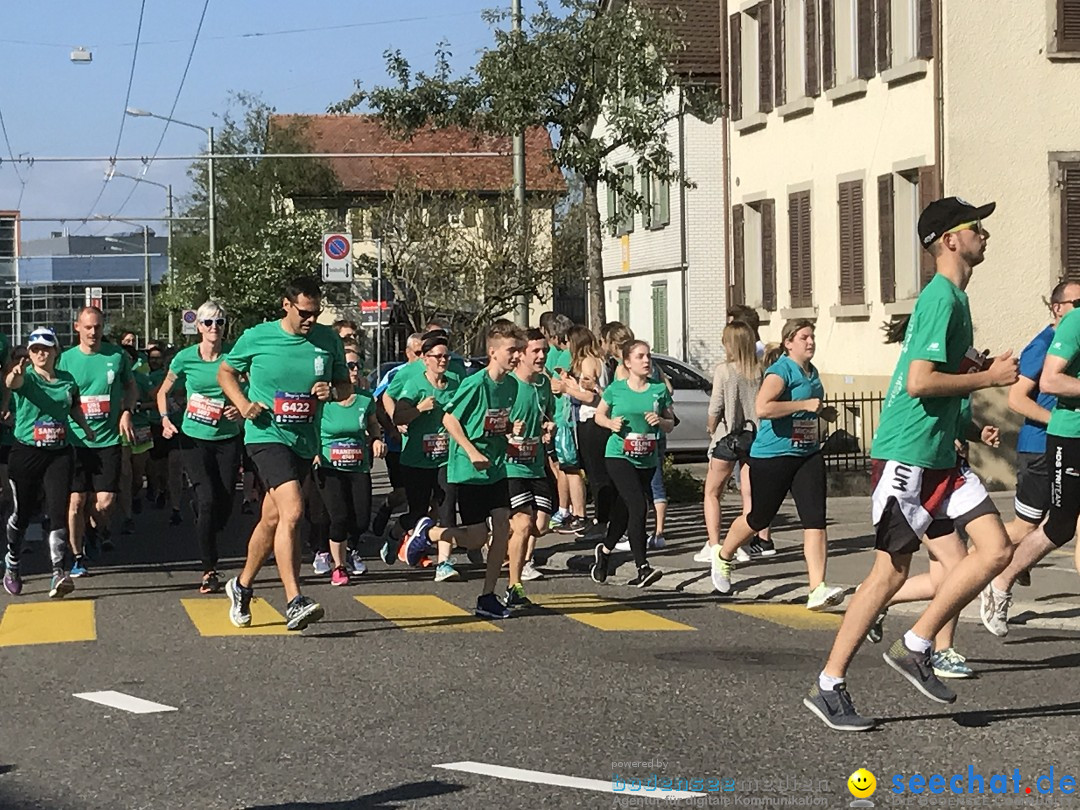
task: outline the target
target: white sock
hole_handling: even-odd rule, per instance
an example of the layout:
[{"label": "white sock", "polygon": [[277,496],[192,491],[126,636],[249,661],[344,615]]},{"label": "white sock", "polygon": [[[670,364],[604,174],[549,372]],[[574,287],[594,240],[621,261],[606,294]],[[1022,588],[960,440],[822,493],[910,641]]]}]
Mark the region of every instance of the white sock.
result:
[{"label": "white sock", "polygon": [[999,598],[1007,596],[1010,594],[1010,591],[1003,591],[998,589],[991,584],[992,592],[995,598]]},{"label": "white sock", "polygon": [[845,679],[827,675],[823,670],[819,675],[819,689],[824,692],[833,691],[837,685],[845,684]]},{"label": "white sock", "polygon": [[920,653],[924,653],[930,650],[932,645],[932,641],[920,637],[910,630],[904,634],[904,644],[907,649],[913,652]]}]

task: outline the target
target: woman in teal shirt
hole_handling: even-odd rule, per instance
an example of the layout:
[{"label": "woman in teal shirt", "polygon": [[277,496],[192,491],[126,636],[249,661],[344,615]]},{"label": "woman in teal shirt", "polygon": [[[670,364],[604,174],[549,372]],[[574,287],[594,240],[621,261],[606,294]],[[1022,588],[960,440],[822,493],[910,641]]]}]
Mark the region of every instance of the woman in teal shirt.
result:
[{"label": "woman in teal shirt", "polygon": [[804,551],[809,577],[808,610],[822,610],[840,603],[845,595],[842,588],[828,586],[825,581],[827,553],[826,520],[826,473],[818,433],[819,418],[832,423],[837,417],[835,408],[824,405],[824,389],[812,360],[816,348],[813,322],[800,319],[787,322],[782,330],[783,356],[767,369],[756,400],[756,412],[760,420],[760,427],[750,452],[751,511],[733,522],[721,547],[716,548],[712,561],[712,583],[720,593],[726,594],[732,591],[731,575],[734,553],[773,521],[788,493],[793,496],[804,531]]}]

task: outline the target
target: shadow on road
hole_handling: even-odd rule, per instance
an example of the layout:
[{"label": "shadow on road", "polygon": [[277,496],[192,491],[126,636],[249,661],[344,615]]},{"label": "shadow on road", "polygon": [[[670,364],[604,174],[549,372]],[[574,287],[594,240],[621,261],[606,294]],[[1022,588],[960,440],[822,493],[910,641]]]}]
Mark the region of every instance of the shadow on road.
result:
[{"label": "shadow on road", "polygon": [[450,794],[465,790],[465,786],[434,780],[421,782],[414,782],[360,796],[354,799],[330,802],[289,802],[280,804],[251,806],[247,810],[392,810],[405,807],[407,802]]},{"label": "shadow on road", "polygon": [[[987,727],[996,722],[1025,719],[1080,716],[1080,702],[1027,707],[977,710],[973,711],[949,712],[911,716],[884,718],[878,720],[879,725],[939,719],[951,719],[959,726],[971,728],[980,728]],[[1060,656],[1076,660],[1079,656]]]}]

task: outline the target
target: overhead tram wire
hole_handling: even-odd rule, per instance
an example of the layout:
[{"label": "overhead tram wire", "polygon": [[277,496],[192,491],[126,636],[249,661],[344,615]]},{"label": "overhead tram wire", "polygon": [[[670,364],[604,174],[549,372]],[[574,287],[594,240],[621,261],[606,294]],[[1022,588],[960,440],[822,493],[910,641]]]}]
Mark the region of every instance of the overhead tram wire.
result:
[{"label": "overhead tram wire", "polygon": [[15,209],[19,210],[26,189],[27,181],[20,172],[18,166],[19,161],[16,160],[11,146],[5,121],[3,115],[2,108],[0,108],[0,131],[2,133],[7,152],[9,158],[13,169],[20,184],[20,193]]}]

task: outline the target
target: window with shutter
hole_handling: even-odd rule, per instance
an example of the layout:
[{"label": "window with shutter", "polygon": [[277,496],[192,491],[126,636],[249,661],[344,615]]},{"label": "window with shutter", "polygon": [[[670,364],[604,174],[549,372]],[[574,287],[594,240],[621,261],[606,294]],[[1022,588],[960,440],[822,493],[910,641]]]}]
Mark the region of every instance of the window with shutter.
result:
[{"label": "window with shutter", "polygon": [[641,193],[643,200],[643,226],[647,229],[652,229],[654,220],[652,206],[651,189],[652,171],[644,170],[641,176]]},{"label": "window with shutter", "polygon": [[1056,42],[1058,51],[1080,51],[1080,0],[1057,0],[1057,33]]},{"label": "window with shutter", "polygon": [[813,303],[813,295],[811,249],[811,216],[810,191],[803,191],[789,195],[789,237],[791,306],[795,308],[810,307]]},{"label": "window with shutter", "polygon": [[856,0],[856,21],[857,77],[864,79],[869,79],[875,75],[876,51],[876,34],[874,22],[874,8],[876,0]]},{"label": "window with shutter", "polygon": [[618,223],[617,219],[618,207],[617,195],[615,186],[609,183],[606,187],[607,205],[607,220],[609,225],[609,229],[612,236],[618,235]]},{"label": "window with shutter", "polygon": [[758,108],[759,112],[768,113],[773,109],[773,37],[772,0],[766,0],[757,7],[758,47],[759,101]]},{"label": "window with shutter", "polygon": [[820,73],[819,60],[820,48],[818,22],[817,0],[805,0],[804,8],[805,72],[805,94],[809,97],[817,97],[820,92]]},{"label": "window with shutter", "polygon": [[786,85],[786,61],[787,57],[786,46],[786,0],[773,0],[774,6],[774,35],[775,95],[774,102],[776,107],[783,106],[787,102]]},{"label": "window with shutter", "polygon": [[895,229],[894,176],[890,173],[878,177],[879,241],[879,272],[882,302],[891,303],[896,301],[896,264]]},{"label": "window with shutter", "polygon": [[[937,177],[934,165],[920,168],[918,177],[919,215],[932,202],[938,198]],[[925,287],[936,273],[936,262],[928,250],[922,249],[920,260],[920,277],[921,287]]]},{"label": "window with shutter", "polygon": [[670,224],[670,182],[665,179],[655,181],[653,189],[653,199],[655,223],[655,227],[662,227]]},{"label": "window with shutter", "polygon": [[918,0],[917,49],[917,58],[929,60],[933,57],[934,31],[934,0]]},{"label": "window with shutter", "polygon": [[827,90],[836,86],[836,40],[834,0],[820,0],[821,51],[822,57],[822,73],[823,87]]},{"label": "window with shutter", "polygon": [[730,16],[730,70],[729,93],[730,115],[731,119],[736,121],[742,119],[742,90],[743,78],[742,73],[741,14],[735,13]]},{"label": "window with shutter", "polygon": [[1062,278],[1080,282],[1080,163],[1061,165],[1061,237],[1062,253]]},{"label": "window with shutter", "polygon": [[840,184],[838,201],[839,211],[840,265],[840,303],[844,305],[865,303],[864,235],[863,230],[863,181],[852,181]]},{"label": "window with shutter", "polygon": [[733,304],[745,304],[745,252],[744,237],[745,233],[744,210],[742,205],[735,205],[732,209],[732,276],[729,286],[729,301]]},{"label": "window with shutter", "polygon": [[621,183],[616,191],[615,208],[618,219],[615,235],[619,236],[634,232],[635,211],[627,202],[627,197],[634,192],[634,167],[628,164],[623,164],[616,168],[621,176]]},{"label": "window with shutter", "polygon": [[618,289],[618,310],[619,320],[622,324],[630,326],[630,293],[631,291],[629,287],[623,287]]},{"label": "window with shutter", "polygon": [[775,311],[777,307],[776,296],[776,240],[775,199],[762,200],[759,206],[761,220],[762,258],[762,278],[761,282],[762,296],[762,307],[768,311]]},{"label": "window with shutter", "polygon": [[882,72],[892,67],[892,0],[877,0],[876,19],[877,71]]},{"label": "window with shutter", "polygon": [[653,351],[659,354],[668,354],[668,319],[667,282],[654,282],[652,288],[653,339],[651,347]]}]

